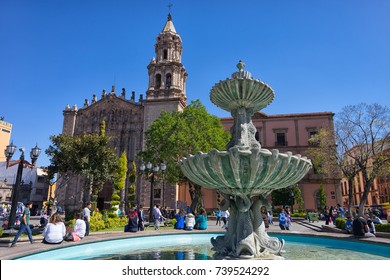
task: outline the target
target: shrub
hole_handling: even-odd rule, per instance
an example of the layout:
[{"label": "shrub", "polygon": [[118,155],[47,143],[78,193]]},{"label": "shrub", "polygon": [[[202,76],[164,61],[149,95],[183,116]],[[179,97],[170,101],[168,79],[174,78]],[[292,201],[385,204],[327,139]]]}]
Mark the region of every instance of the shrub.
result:
[{"label": "shrub", "polygon": [[0,227],[0,238],[2,236],[4,232],[4,228]]},{"label": "shrub", "polygon": [[335,224],[337,228],[344,230],[345,230],[346,220],[347,219],[343,218],[339,217],[341,218],[336,218]]},{"label": "shrub", "polygon": [[388,224],[375,224],[375,228],[377,232],[381,232],[390,233],[390,223],[386,223]]}]

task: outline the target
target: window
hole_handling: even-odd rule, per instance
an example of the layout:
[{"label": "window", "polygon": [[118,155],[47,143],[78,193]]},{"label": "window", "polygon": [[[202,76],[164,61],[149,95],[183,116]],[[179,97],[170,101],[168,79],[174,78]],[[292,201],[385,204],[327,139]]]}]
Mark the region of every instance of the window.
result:
[{"label": "window", "polygon": [[154,198],[157,199],[155,198],[160,199],[161,197],[161,189],[154,189]]},{"label": "window", "polygon": [[158,74],[156,75],[155,88],[155,89],[159,89],[161,86],[161,76],[162,75]]},{"label": "window", "polygon": [[169,51],[165,50],[163,52],[163,59],[165,59],[165,61],[168,57],[168,52]]},{"label": "window", "polygon": [[314,140],[314,138],[318,133],[317,129],[315,128],[307,128],[308,134],[308,142],[309,146],[318,146],[319,144],[319,143],[318,139]]},{"label": "window", "polygon": [[275,133],[276,135],[276,139],[275,146],[287,146],[286,133],[287,132],[277,132]]},{"label": "window", "polygon": [[166,75],[166,87],[168,90],[171,86],[171,74],[170,73]]}]

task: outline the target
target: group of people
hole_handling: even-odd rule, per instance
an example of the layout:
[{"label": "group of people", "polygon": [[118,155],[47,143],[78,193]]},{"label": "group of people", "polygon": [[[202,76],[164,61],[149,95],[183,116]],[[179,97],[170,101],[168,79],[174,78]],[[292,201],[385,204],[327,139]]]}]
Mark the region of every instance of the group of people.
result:
[{"label": "group of people", "polygon": [[124,231],[127,232],[131,232],[144,231],[145,213],[142,205],[141,204],[138,208],[134,207],[129,210],[128,217],[128,223],[125,227]]},{"label": "group of people", "polygon": [[[228,224],[228,218],[230,215],[229,211],[227,210],[223,210],[217,209],[214,214],[215,214],[216,218],[216,225],[217,225],[221,226],[223,228],[227,228]],[[221,225],[221,220],[223,224],[222,226]]]},{"label": "group of people", "polygon": [[[43,243],[48,244],[61,244],[64,240],[69,241],[79,241],[86,236],[89,235],[89,229],[91,208],[91,204],[89,201],[81,213],[75,213],[74,217],[75,221],[74,225],[72,229],[67,230],[64,222],[59,212],[56,212],[51,215],[47,223],[44,228],[43,233]],[[25,232],[27,233],[30,243],[34,243],[32,235],[32,231],[30,225],[30,220],[32,204],[31,202],[28,202],[25,207],[23,212],[19,229],[11,244],[11,247],[15,246],[17,241],[21,235]]]},{"label": "group of people", "polygon": [[192,229],[205,230],[207,229],[207,213],[205,209],[201,208],[199,211],[196,216],[192,213],[190,209],[187,209],[187,213],[185,215],[183,210],[176,214],[175,219],[176,217],[176,222],[174,226],[175,229],[194,230]]}]

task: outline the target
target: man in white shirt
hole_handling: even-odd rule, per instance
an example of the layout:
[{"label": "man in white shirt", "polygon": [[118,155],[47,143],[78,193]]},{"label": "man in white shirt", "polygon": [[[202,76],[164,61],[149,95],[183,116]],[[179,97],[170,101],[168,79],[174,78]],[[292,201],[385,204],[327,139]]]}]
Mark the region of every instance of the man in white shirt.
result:
[{"label": "man in white shirt", "polygon": [[221,210],[221,219],[223,223],[223,224],[222,228],[226,228],[227,226],[227,220],[230,214],[228,210]]},{"label": "man in white shirt", "polygon": [[162,214],[159,208],[160,206],[158,203],[153,209],[153,214],[152,212],[154,223],[154,229],[157,230],[158,230],[159,226],[160,218],[164,219],[164,220],[166,219]]},{"label": "man in white shirt", "polygon": [[90,211],[91,206],[91,202],[87,202],[85,207],[82,212],[82,215],[84,222],[85,220],[86,228],[85,236],[87,236],[89,235],[90,225],[90,217],[91,209]]}]

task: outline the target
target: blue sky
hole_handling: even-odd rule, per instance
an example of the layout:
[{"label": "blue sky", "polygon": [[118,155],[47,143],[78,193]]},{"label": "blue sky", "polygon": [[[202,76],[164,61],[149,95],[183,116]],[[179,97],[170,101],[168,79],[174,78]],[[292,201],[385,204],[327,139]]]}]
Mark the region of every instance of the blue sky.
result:
[{"label": "blue sky", "polygon": [[[345,105],[377,102],[389,107],[390,71],[390,1],[381,0],[275,1],[251,0],[247,1],[215,0],[178,1],[86,0],[0,0],[0,115],[13,125],[12,140],[16,146],[24,146],[28,152],[36,143],[44,150],[50,145],[49,136],[61,133],[63,119],[62,112],[67,104],[82,107],[85,98],[91,99],[95,92],[99,98],[103,89],[110,90],[114,82],[118,93],[123,86],[129,94],[135,90],[137,97],[147,89],[147,65],[154,56],[154,45],[156,37],[166,22],[169,2],[173,4],[171,11],[175,27],[183,42],[183,54],[182,61],[189,75],[187,81],[187,100],[200,99],[210,113],[222,117],[230,114],[219,109],[209,101],[209,91],[214,84],[229,77],[235,71],[238,60],[242,59],[253,76],[270,85],[275,90],[275,100],[263,111],[268,114],[298,113],[331,111],[338,114]],[[36,163],[40,166],[49,164],[49,160],[43,153]]]}]

